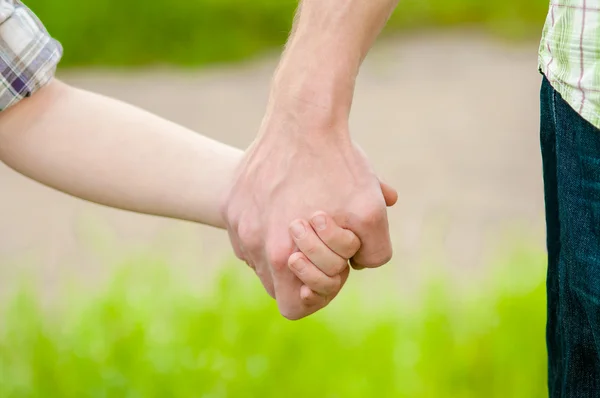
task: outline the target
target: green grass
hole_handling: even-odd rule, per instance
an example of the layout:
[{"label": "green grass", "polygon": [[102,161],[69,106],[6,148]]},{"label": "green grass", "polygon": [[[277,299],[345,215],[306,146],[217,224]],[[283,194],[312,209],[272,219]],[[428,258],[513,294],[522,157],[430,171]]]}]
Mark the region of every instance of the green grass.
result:
[{"label": "green grass", "polygon": [[70,290],[51,308],[42,310],[35,297],[24,290],[3,306],[3,315],[0,319],[0,397],[84,397],[330,397],[533,398],[546,396],[546,366],[544,342],[545,303],[544,286],[544,255],[528,251],[518,251],[494,267],[498,271],[486,282],[472,283],[472,289],[456,289],[439,279],[426,285],[419,295],[404,298],[389,285],[384,286],[367,302],[361,301],[358,293],[350,288],[326,311],[301,322],[288,322],[277,315],[276,308],[247,273],[236,268],[222,275],[213,291],[201,293],[179,278],[164,265],[141,259],[127,265],[106,290],[94,293]]},{"label": "green grass", "polygon": [[[63,66],[136,66],[162,64],[189,66],[241,60],[281,47],[287,38],[297,0],[112,0],[92,1],[70,0],[25,0],[46,24],[49,30],[65,47]],[[540,33],[548,5],[548,0],[402,0],[390,23],[388,32],[439,27],[476,25],[505,37],[516,38],[531,37]]]}]

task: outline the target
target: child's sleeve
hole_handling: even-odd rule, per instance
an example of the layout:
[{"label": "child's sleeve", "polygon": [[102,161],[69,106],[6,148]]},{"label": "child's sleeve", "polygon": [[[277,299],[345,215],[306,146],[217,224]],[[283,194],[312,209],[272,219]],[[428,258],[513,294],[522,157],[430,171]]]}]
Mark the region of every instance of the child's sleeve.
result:
[{"label": "child's sleeve", "polygon": [[5,110],[25,98],[30,96],[52,80],[58,63],[62,55],[62,45],[50,36],[44,26],[31,10],[18,0],[0,0],[0,111]]}]

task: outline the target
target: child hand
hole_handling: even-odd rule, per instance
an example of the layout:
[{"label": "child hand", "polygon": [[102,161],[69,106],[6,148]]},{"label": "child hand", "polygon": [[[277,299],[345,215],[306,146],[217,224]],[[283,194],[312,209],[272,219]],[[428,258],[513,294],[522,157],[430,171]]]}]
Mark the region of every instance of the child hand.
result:
[{"label": "child hand", "polygon": [[327,213],[318,212],[311,218],[310,223],[304,220],[297,220],[292,223],[303,223],[306,232],[301,239],[293,238],[299,251],[291,255],[288,261],[288,267],[304,284],[301,288],[300,293],[302,301],[309,307],[316,306],[322,306],[332,300],[339,292],[347,280],[350,270],[348,262],[360,249],[361,243],[359,239],[352,231],[341,228]]}]

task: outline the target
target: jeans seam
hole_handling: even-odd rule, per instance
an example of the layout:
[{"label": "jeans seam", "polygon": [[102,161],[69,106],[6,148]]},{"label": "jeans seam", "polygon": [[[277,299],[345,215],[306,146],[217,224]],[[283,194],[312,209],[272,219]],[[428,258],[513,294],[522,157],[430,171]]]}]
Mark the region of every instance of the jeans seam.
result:
[{"label": "jeans seam", "polygon": [[551,106],[553,122],[556,130],[557,127],[556,106],[556,99],[557,91],[553,89],[552,88],[551,102]]}]

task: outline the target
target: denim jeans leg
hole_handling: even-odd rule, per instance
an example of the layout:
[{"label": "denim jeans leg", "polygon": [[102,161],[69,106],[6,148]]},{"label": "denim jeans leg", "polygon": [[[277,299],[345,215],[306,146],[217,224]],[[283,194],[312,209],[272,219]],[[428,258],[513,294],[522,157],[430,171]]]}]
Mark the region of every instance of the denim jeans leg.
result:
[{"label": "denim jeans leg", "polygon": [[548,238],[548,319],[547,334],[549,365],[549,389],[551,397],[600,397],[600,138],[600,131],[579,115],[545,80],[542,89],[542,120],[541,135],[544,169]]}]

